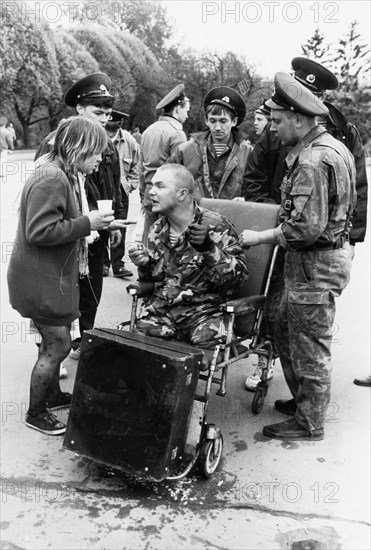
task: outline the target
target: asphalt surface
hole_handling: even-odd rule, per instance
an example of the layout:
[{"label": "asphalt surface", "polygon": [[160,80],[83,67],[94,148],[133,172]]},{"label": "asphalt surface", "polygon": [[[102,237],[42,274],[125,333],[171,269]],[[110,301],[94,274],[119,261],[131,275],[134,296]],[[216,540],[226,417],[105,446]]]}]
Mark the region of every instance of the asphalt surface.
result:
[{"label": "asphalt surface", "polygon": [[[218,425],[224,435],[224,450],[220,469],[207,481],[193,474],[181,481],[156,483],[141,481],[63,449],[61,437],[50,437],[29,429],[23,424],[27,408],[30,375],[36,356],[35,336],[29,333],[28,320],[22,318],[8,305],[6,272],[17,220],[17,198],[30,168],[32,152],[18,151],[9,156],[7,177],[1,181],[1,231],[2,251],[1,272],[2,324],[1,370],[2,434],[1,461],[2,465],[1,548],[48,549],[306,549],[367,549],[371,547],[370,528],[370,389],[355,386],[352,378],[369,374],[370,294],[369,241],[357,246],[350,284],[338,301],[333,343],[333,389],[325,427],[325,439],[320,442],[283,442],[262,436],[262,426],[288,418],[274,410],[273,403],[277,398],[290,398],[278,361],[262,413],[256,416],[251,412],[252,394],[243,389],[245,377],[255,359],[242,360],[230,369],[226,397],[221,398],[212,393],[207,420]],[[104,291],[97,318],[97,326],[109,327],[130,317],[130,299],[126,293],[126,285],[133,280],[113,279],[112,274],[104,280]],[[62,389],[72,391],[78,361],[66,359],[68,378],[61,382]],[[137,216],[139,209],[138,195],[133,194],[129,217]],[[67,420],[67,410],[57,413],[62,420]],[[134,237],[128,233],[127,243]]]}]

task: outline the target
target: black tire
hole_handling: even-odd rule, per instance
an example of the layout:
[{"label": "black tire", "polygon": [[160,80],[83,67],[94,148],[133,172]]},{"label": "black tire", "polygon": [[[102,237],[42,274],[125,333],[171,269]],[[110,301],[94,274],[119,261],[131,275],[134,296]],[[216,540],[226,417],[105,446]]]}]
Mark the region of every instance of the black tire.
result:
[{"label": "black tire", "polygon": [[263,408],[266,392],[261,388],[257,388],[252,402],[252,412],[255,414],[260,414]]},{"label": "black tire", "polygon": [[223,450],[223,438],[221,432],[218,437],[214,440],[208,440],[203,443],[200,452],[198,462],[198,470],[200,474],[203,478],[208,479],[213,475],[219,466]]}]

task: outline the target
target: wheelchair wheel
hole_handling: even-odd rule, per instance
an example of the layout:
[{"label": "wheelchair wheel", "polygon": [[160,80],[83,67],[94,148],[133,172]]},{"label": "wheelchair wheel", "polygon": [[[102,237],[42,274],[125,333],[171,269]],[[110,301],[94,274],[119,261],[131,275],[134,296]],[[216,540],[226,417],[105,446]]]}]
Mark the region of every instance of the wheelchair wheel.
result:
[{"label": "wheelchair wheel", "polygon": [[203,478],[208,479],[212,476],[217,469],[219,465],[222,454],[223,448],[223,438],[221,432],[216,439],[203,441],[198,460],[198,470],[200,474]]},{"label": "wheelchair wheel", "polygon": [[267,388],[258,387],[255,392],[254,397],[252,403],[252,412],[255,414],[260,414],[263,408],[264,402],[267,392]]}]

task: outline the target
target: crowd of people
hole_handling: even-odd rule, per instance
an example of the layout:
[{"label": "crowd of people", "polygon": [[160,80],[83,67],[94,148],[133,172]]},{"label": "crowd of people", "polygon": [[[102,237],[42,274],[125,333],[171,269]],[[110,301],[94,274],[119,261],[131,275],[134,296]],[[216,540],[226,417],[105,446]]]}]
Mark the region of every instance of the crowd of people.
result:
[{"label": "crowd of people", "polygon": [[[187,137],[182,127],[192,106],[183,84],[177,85],[156,105],[161,117],[141,134],[139,127],[132,134],[122,128],[127,115],[113,109],[112,81],[105,73],[94,73],[79,80],[65,93],[65,104],[75,109],[76,115],[61,121],[56,131],[46,137],[37,149],[34,171],[23,187],[15,245],[8,271],[10,304],[24,317],[30,318],[42,337],[32,374],[26,425],[49,435],[60,435],[67,429],[51,411],[71,404],[71,395],[58,386],[65,357],[79,358],[83,332],[93,328],[105,278],[112,266],[113,276],[127,280],[134,276],[125,263],[125,236],[130,193],[138,187],[145,221],[139,245],[130,247],[129,257],[138,270],[138,281],[153,283],[153,294],[142,303],[135,330],[146,335],[187,342],[206,350],[225,340],[226,326],[219,304],[236,296],[239,287],[249,275],[243,249],[267,243],[280,245],[265,309],[262,333],[271,342],[293,399],[276,401],[275,409],[291,417],[287,421],[263,427],[264,436],[284,440],[321,440],[324,436],[324,421],[331,391],[331,331],[335,315],[335,301],[349,282],[355,245],[366,238],[367,180],[363,147],[357,129],[325,98],[326,91],[338,87],[336,76],[323,66],[305,58],[292,59],[293,74],[275,73],[273,95],[256,109],[254,126],[258,141],[253,147],[239,129],[246,115],[246,102],[237,91],[227,86],[214,87],[205,96],[203,103],[206,130]],[[273,230],[236,232],[233,221],[200,206],[201,197],[281,204],[278,226]],[[259,367],[247,375],[246,388],[254,392],[261,377]],[[71,342],[71,322],[79,318],[80,337]],[[371,385],[370,377],[354,380],[358,385]],[[102,211],[101,201],[109,201],[110,209]]]}]

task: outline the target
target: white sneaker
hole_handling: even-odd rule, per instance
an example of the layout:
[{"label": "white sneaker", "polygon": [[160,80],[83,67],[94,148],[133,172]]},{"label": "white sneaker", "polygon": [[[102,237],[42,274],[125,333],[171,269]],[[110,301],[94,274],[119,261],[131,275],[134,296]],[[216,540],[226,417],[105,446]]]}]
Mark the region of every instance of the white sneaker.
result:
[{"label": "white sneaker", "polygon": [[[253,372],[248,375],[245,382],[245,386],[248,391],[256,391],[257,386],[261,379],[262,372],[262,368],[258,365]],[[268,370],[267,379],[268,380],[272,379],[274,372],[272,365]]]},{"label": "white sneaker", "polygon": [[60,364],[59,379],[63,379],[67,378],[68,374],[68,373],[63,363]]},{"label": "white sneaker", "polygon": [[70,354],[69,352],[69,356],[72,360],[73,359],[79,360],[80,356],[80,353],[81,349],[79,348],[75,349],[71,349]]}]

